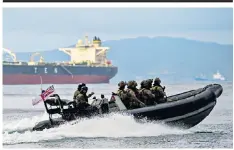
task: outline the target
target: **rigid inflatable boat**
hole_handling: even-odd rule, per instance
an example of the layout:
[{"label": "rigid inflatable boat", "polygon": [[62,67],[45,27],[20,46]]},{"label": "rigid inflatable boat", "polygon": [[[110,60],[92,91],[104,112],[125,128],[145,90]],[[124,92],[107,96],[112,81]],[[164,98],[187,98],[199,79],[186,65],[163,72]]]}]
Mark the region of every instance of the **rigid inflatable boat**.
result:
[{"label": "rigid inflatable boat", "polygon": [[[217,84],[211,84],[201,88],[174,95],[167,97],[167,102],[151,106],[129,110],[127,110],[125,106],[117,95],[113,93],[109,102],[105,104],[103,99],[96,99],[92,102],[91,106],[84,110],[79,109],[73,106],[73,101],[62,99],[57,94],[52,100],[51,98],[44,101],[45,106],[46,110],[49,115],[49,120],[44,121],[40,122],[33,127],[33,131],[37,130],[41,130],[55,127],[65,123],[76,119],[82,117],[92,117],[96,115],[100,116],[107,113],[118,112],[129,114],[133,116],[136,120],[140,120],[145,119],[151,121],[158,121],[164,123],[168,125],[187,129],[193,127],[198,124],[208,116],[216,104],[216,100],[222,93],[223,89],[221,85]],[[58,114],[62,117],[52,119],[52,114]]]}]

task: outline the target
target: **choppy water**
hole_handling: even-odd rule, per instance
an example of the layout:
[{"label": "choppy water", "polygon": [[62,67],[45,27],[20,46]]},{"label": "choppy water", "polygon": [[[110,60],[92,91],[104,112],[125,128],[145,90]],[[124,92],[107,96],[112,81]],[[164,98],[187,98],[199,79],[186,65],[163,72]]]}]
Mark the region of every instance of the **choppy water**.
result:
[{"label": "choppy water", "polygon": [[[4,109],[3,114],[3,147],[26,148],[165,148],[233,148],[233,118],[233,88],[232,83],[222,83],[224,90],[214,109],[206,119],[198,125],[191,129],[187,130],[182,130],[155,123],[150,123],[142,124],[135,122],[131,116],[116,114],[112,114],[108,115],[104,118],[95,118],[77,121],[79,122],[73,125],[69,124],[63,125],[57,128],[36,132],[30,132],[29,130],[39,121],[49,119],[43,108],[43,104],[33,107],[31,103],[31,98],[40,93],[40,85],[16,86],[3,86],[3,105]],[[209,83],[191,83],[189,84],[166,85],[166,91],[168,95],[170,95],[202,87]],[[109,97],[111,92],[116,90],[117,86],[104,84],[106,85],[89,85],[89,92],[94,91],[98,98],[102,93]],[[71,99],[76,86],[74,85],[55,85],[56,91],[60,94],[62,98],[66,98]],[[46,88],[48,86],[42,85]]]}]

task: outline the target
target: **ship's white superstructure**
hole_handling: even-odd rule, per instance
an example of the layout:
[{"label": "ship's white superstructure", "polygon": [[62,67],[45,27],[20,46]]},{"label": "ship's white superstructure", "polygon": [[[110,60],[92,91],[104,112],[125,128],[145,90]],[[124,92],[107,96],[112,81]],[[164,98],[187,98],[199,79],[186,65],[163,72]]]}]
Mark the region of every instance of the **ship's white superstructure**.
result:
[{"label": "ship's white superstructure", "polygon": [[216,80],[220,80],[224,81],[225,79],[220,73],[218,70],[216,74],[213,74],[213,79]]},{"label": "ship's white superstructure", "polygon": [[106,53],[109,48],[110,47],[102,47],[102,43],[100,39],[97,37],[93,37],[95,38],[91,41],[89,41],[87,36],[86,35],[84,42],[82,40],[78,40],[78,41],[75,47],[69,48],[59,48],[59,50],[64,52],[70,56],[71,57],[70,62],[71,63],[75,64],[78,63],[87,62],[88,64],[97,65],[110,65],[110,63],[106,58]]}]

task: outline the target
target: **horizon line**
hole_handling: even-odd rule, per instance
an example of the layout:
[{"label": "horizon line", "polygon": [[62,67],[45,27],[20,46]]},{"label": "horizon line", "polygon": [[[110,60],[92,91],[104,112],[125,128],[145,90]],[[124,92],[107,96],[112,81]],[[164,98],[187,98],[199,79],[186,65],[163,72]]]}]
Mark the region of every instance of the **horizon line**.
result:
[{"label": "horizon line", "polygon": [[[233,43],[230,44],[226,43],[220,43],[212,41],[208,41],[200,40],[192,38],[177,36],[162,36],[164,35],[160,36],[146,36],[142,35],[142,36],[129,37],[119,38],[114,39],[116,38],[114,38],[106,40],[102,40],[102,42],[114,41],[127,40],[131,39],[144,38],[154,39],[155,38],[168,38],[181,39],[189,41],[195,41],[203,43],[209,43],[225,46],[233,46]],[[14,52],[15,51],[10,48],[7,48],[8,49],[10,50],[15,53],[25,53],[36,52],[36,51],[22,51]],[[49,51],[51,51],[59,48],[54,48],[49,50],[48,49],[46,50],[41,50],[37,51],[38,52]],[[68,46],[63,47],[63,48],[71,46],[72,46],[76,43],[72,44]],[[5,48],[7,47],[3,46],[3,48]],[[79,41],[79,38],[78,39]]]}]

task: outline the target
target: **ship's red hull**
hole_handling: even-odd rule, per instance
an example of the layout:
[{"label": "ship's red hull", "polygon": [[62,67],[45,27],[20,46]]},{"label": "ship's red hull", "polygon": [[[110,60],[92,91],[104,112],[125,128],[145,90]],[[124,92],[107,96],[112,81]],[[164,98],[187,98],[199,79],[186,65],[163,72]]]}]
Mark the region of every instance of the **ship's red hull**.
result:
[{"label": "ship's red hull", "polygon": [[[68,75],[41,75],[41,77],[44,85],[45,84],[77,84],[82,82],[83,83],[89,84],[108,83],[110,78],[107,76],[88,75],[78,75],[74,76]],[[34,75],[16,74],[7,74],[3,75],[3,84],[6,85],[13,85],[30,84],[41,84],[41,82],[40,75]]]}]

